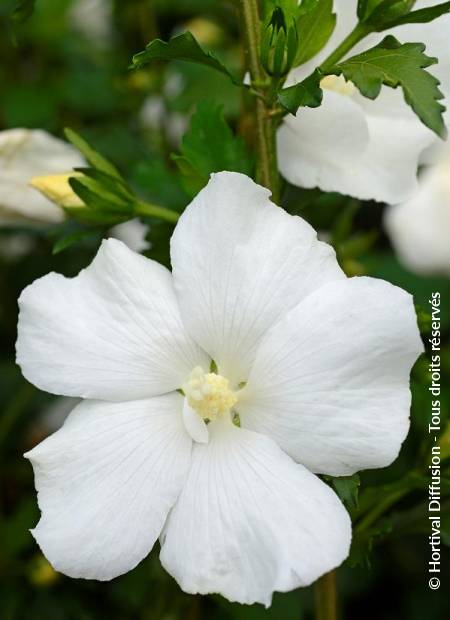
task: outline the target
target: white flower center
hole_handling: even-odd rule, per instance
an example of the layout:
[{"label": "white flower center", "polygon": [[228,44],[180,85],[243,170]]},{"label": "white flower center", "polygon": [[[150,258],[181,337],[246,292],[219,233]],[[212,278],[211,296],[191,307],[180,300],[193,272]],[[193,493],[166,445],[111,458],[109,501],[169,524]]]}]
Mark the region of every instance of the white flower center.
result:
[{"label": "white flower center", "polygon": [[237,401],[237,396],[230,388],[228,379],[218,374],[212,373],[206,373],[199,365],[192,371],[188,380],[181,386],[189,405],[193,409],[204,419],[214,420],[218,416],[231,410]]},{"label": "white flower center", "polygon": [[356,88],[352,81],[346,81],[342,75],[338,76],[334,75],[328,75],[323,78],[320,82],[320,86],[324,89],[330,90],[338,93],[342,95],[351,97],[356,92]]}]

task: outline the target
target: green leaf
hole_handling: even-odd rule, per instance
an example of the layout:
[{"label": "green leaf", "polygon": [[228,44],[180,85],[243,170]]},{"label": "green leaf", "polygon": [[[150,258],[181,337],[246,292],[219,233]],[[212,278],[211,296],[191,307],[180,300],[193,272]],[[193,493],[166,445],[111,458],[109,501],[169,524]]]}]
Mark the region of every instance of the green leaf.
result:
[{"label": "green leaf", "polygon": [[294,67],[304,63],[313,57],[325,46],[334,30],[336,23],[336,14],[333,13],[333,0],[319,0],[312,9],[299,16],[297,22],[297,26],[299,42],[299,47],[297,55],[294,62]]},{"label": "green leaf", "polygon": [[122,223],[130,219],[129,214],[123,215],[94,209],[87,207],[71,207],[69,208],[65,207],[64,210],[69,216],[82,223],[97,226],[112,226],[116,224]]},{"label": "green leaf", "polygon": [[349,59],[339,63],[326,72],[337,75],[343,74],[346,79],[352,81],[364,96],[374,100],[379,94],[383,84],[393,88],[401,86],[405,100],[424,124],[442,138],[446,136],[446,128],[442,117],[445,107],[438,101],[444,97],[439,88],[439,80],[424,69],[434,64],[438,61],[424,54],[425,46],[421,43],[408,43],[402,44],[393,37],[389,35],[377,46]]},{"label": "green leaf", "polygon": [[320,82],[322,74],[317,70],[301,82],[293,86],[281,90],[278,94],[278,102],[291,113],[295,115],[299,107],[310,107],[312,108],[320,106],[322,102],[323,92],[320,86]]},{"label": "green leaf", "polygon": [[87,177],[73,177],[69,179],[69,183],[74,191],[86,205],[90,209],[108,214],[128,215],[130,216],[133,212],[134,203],[131,201],[123,201],[121,198],[109,193],[96,181]]},{"label": "green leaf", "polygon": [[339,477],[326,477],[326,479],[330,481],[337,494],[342,501],[349,509],[355,509],[358,505],[358,497],[360,482],[359,474],[355,474],[351,476]]},{"label": "green leaf", "polygon": [[393,528],[392,521],[388,518],[384,518],[377,523],[370,531],[365,531],[361,534],[354,532],[351,544],[350,553],[346,561],[351,567],[362,566],[369,568],[371,567],[371,556],[374,546],[389,534],[391,533]]},{"label": "green leaf", "polygon": [[65,128],[65,134],[68,140],[81,152],[92,167],[112,177],[114,177],[122,181],[122,177],[114,165],[96,151],[78,134],[73,130],[69,128]]},{"label": "green leaf", "polygon": [[92,230],[80,230],[68,234],[64,236],[57,240],[53,246],[52,253],[55,255],[63,251],[73,245],[77,243],[86,239],[95,237],[97,234],[97,232]]},{"label": "green leaf", "polygon": [[126,201],[134,201],[134,195],[123,179],[118,179],[117,177],[113,177],[95,168],[89,168],[81,167],[79,168],[75,168],[74,170],[83,174],[84,176],[96,181],[98,186],[102,188],[105,192],[122,199]]},{"label": "green leaf", "polygon": [[390,22],[388,26],[389,28],[409,23],[428,23],[441,16],[450,13],[450,2],[445,2],[426,8],[420,9],[413,11]]},{"label": "green leaf", "polygon": [[156,60],[179,60],[207,66],[216,70],[227,76],[237,85],[242,85],[242,81],[237,78],[210,52],[205,51],[190,32],[186,32],[172,38],[167,42],[160,39],[155,39],[149,43],[144,51],[138,53],[133,56],[131,68],[140,68],[150,62]]},{"label": "green leaf", "polygon": [[381,30],[385,28],[384,24],[404,15],[410,11],[416,0],[359,0],[357,10],[357,14],[360,21],[368,24],[380,26]]},{"label": "green leaf", "polygon": [[179,155],[173,157],[186,181],[185,188],[191,194],[200,189],[207,183],[211,173],[225,170],[241,172],[250,176],[253,168],[253,161],[242,138],[235,136],[223,117],[223,107],[207,100],[198,104],[196,111],[192,117],[189,129],[183,138]]},{"label": "green leaf", "polygon": [[417,319],[417,323],[421,334],[428,334],[431,329],[431,325],[432,321],[431,315],[428,310],[424,309],[420,304],[415,304],[415,308]]}]

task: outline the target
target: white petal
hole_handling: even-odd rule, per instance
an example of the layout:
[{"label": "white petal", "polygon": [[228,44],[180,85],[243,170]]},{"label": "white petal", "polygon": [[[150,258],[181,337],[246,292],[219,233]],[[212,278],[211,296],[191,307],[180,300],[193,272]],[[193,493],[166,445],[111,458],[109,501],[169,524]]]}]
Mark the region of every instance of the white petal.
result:
[{"label": "white petal", "polygon": [[42,130],[13,129],[0,132],[0,213],[7,218],[26,218],[47,222],[57,222],[64,219],[63,212],[28,184],[32,177],[67,172],[73,168],[84,165],[84,160],[72,146]]},{"label": "white petal", "polygon": [[200,415],[189,406],[186,397],[183,404],[183,414],[182,412],[184,426],[190,437],[195,441],[199,443],[208,443],[209,437],[209,432],[206,423]]},{"label": "white petal", "polygon": [[177,498],[189,468],[192,443],[181,425],[181,395],[172,394],[146,400],[120,403],[107,403],[96,401],[83,401],[69,416],[62,429],[48,438],[26,455],[33,464],[39,505],[42,513],[41,519],[32,533],[47,558],[56,570],[73,577],[107,580],[131,570],[148,554],[160,534],[168,513]]},{"label": "white petal", "polygon": [[408,268],[421,274],[439,274],[450,275],[450,148],[447,144],[446,152],[441,153],[441,160],[438,165],[430,168],[424,173],[420,181],[420,188],[412,198],[404,203],[390,207],[384,213],[384,224],[399,258]]},{"label": "white petal", "polygon": [[434,141],[432,135],[416,118],[396,116],[389,117],[379,114],[368,114],[368,106],[362,106],[360,99],[325,90],[322,107],[315,109],[301,109],[296,117],[288,116],[278,133],[279,163],[281,172],[289,182],[302,187],[318,187],[325,191],[335,191],[362,199],[371,199],[387,202],[398,202],[411,195],[417,187],[416,174],[421,152]]},{"label": "white petal", "polygon": [[291,216],[269,201],[269,192],[244,175],[222,171],[212,176],[210,181],[181,216],[172,238],[171,250],[174,280],[183,320],[192,336],[215,360],[221,373],[234,384],[246,380],[258,341],[270,325],[281,315],[324,282],[344,277],[336,261],[332,247],[318,241],[314,230],[301,218]]},{"label": "white petal", "polygon": [[131,251],[118,240],[105,240],[92,264],[75,278],[71,279],[52,273],[38,280],[24,290],[19,300],[20,310],[17,347],[17,360],[26,378],[40,388],[58,394],[105,400],[129,400],[156,395],[178,388],[196,365],[210,366],[207,358],[186,334],[180,318],[170,272],[159,264]]},{"label": "white petal", "polygon": [[249,380],[238,405],[242,426],[270,435],[289,454],[312,471],[339,476],[351,474],[361,469],[384,467],[394,460],[408,431],[410,402],[409,371],[423,348],[418,331],[412,297],[401,289],[381,280],[366,277],[328,284],[312,294],[285,317],[269,332],[259,348]]},{"label": "white petal", "polygon": [[250,604],[257,601],[269,606],[273,591],[285,591],[310,584],[321,575],[339,565],[347,557],[351,536],[350,520],[343,506],[331,489],[303,467],[295,463],[268,438],[236,427],[229,422],[211,423],[210,442],[207,446],[195,444],[188,480],[168,519],[162,538],[161,560],[163,565],[185,591],[191,593],[220,593],[231,601]]}]

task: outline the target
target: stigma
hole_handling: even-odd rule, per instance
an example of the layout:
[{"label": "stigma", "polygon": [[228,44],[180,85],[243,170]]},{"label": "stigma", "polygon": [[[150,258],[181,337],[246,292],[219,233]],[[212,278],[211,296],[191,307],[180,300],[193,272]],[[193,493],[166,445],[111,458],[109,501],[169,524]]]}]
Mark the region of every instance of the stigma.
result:
[{"label": "stigma", "polygon": [[218,374],[210,372],[206,374],[200,366],[194,368],[190,375],[188,380],[181,386],[189,406],[193,409],[205,420],[213,420],[222,414],[230,411],[237,402],[237,395],[230,389],[229,380]]}]

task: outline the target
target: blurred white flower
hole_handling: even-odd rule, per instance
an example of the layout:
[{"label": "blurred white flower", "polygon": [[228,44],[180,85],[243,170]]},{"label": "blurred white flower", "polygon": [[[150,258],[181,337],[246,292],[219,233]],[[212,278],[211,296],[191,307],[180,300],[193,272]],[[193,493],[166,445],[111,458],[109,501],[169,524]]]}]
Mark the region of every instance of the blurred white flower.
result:
[{"label": "blurred white flower", "polygon": [[69,12],[69,18],[73,28],[84,35],[92,44],[99,46],[104,46],[110,43],[113,32],[113,5],[111,0],[75,0]]},{"label": "blurred white flower", "polygon": [[386,466],[395,459],[409,428],[409,369],[422,349],[411,297],[399,288],[373,278],[345,278],[331,247],[317,240],[315,232],[303,219],[289,215],[269,201],[270,192],[240,173],[217,173],[182,214],[171,241],[172,273],[159,264],[132,252],[116,240],[105,241],[92,264],[72,280],[51,272],[25,289],[20,298],[17,358],[25,377],[43,390],[85,399],[69,416],[63,428],[27,454],[33,465],[42,517],[32,533],[54,568],[71,576],[107,580],[128,571],[143,559],[160,537],[162,564],[187,593],[220,593],[232,601],[270,604],[272,593],[308,585],[347,557],[351,536],[349,516],[334,492],[314,474],[347,475],[360,469]]},{"label": "blurred white flower", "polygon": [[151,95],[145,99],[139,113],[139,119],[141,124],[144,129],[157,132],[164,131],[171,145],[176,147],[180,144],[181,139],[187,128],[189,120],[187,115],[177,112],[169,111],[163,97],[159,95]]},{"label": "blurred white flower", "polygon": [[419,187],[415,194],[407,201],[387,208],[384,217],[384,224],[393,245],[402,263],[411,270],[423,274],[442,274],[450,276],[450,144],[446,143],[446,148],[440,151],[440,159],[437,164],[426,169],[422,174],[419,180]]},{"label": "blurred white flower", "polygon": [[42,130],[16,129],[0,131],[0,222],[12,222],[24,219],[39,222],[58,222],[64,220],[64,215],[60,208],[55,205],[28,184],[32,177],[66,172],[72,168],[84,165],[84,160],[72,146]]},{"label": "blurred white flower", "polygon": [[11,233],[8,231],[9,234],[0,236],[0,257],[7,262],[13,262],[18,261],[32,251],[35,246],[35,239],[24,233]]},{"label": "blurred white flower", "polygon": [[[423,125],[404,101],[401,91],[383,87],[381,94],[375,101],[362,97],[355,88],[341,77],[330,76],[323,80],[324,93],[323,104],[318,108],[300,108],[296,117],[287,115],[278,133],[279,163],[282,174],[289,182],[305,188],[318,187],[325,191],[335,191],[362,199],[373,199],[394,204],[405,200],[417,190],[417,168],[423,152],[438,139]],[[428,69],[441,80],[441,89],[446,96],[450,97],[450,56],[448,44],[448,35],[450,28],[450,14],[427,24],[408,24],[380,33],[376,33],[363,40],[348,56],[361,52],[377,44],[388,34],[392,34],[402,42],[425,42],[427,55],[439,57],[439,64]],[[317,56],[292,72],[289,82],[294,83],[302,80],[312,72],[356,25],[356,3],[348,0],[334,0],[334,7],[337,14],[337,26],[329,42]],[[436,4],[436,0],[418,0],[414,9]]]},{"label": "blurred white flower", "polygon": [[135,218],[124,223],[115,226],[109,230],[110,236],[123,242],[132,250],[136,252],[142,252],[151,248],[151,243],[145,239],[149,230],[149,226],[141,222],[139,218]]}]

